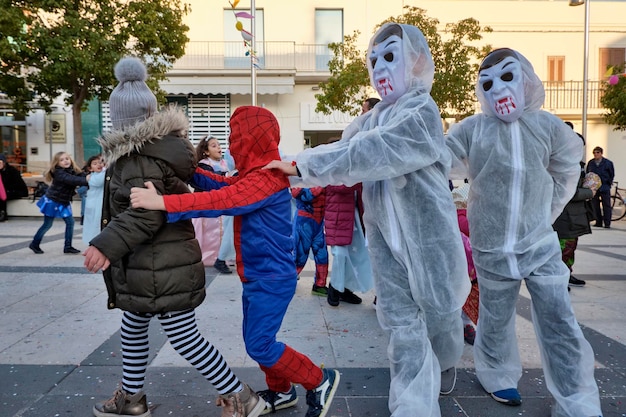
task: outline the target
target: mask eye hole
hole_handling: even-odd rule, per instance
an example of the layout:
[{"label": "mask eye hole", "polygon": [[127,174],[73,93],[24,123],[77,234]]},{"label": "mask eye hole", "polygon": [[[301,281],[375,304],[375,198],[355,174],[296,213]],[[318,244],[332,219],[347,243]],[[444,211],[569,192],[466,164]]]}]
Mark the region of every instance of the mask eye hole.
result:
[{"label": "mask eye hole", "polygon": [[393,53],[390,52],[384,55],[384,59],[388,62],[393,62],[394,57]]},{"label": "mask eye hole", "polygon": [[513,78],[513,73],[509,72],[508,72],[504,74],[500,77],[501,79],[502,80],[508,82],[512,81],[514,77]]},{"label": "mask eye hole", "polygon": [[377,58],[374,58],[370,60],[372,68],[374,68],[376,64],[377,60]]},{"label": "mask eye hole", "polygon": [[484,91],[488,91],[492,88],[493,84],[493,81],[489,80],[491,81],[487,81],[484,83],[482,85]]}]

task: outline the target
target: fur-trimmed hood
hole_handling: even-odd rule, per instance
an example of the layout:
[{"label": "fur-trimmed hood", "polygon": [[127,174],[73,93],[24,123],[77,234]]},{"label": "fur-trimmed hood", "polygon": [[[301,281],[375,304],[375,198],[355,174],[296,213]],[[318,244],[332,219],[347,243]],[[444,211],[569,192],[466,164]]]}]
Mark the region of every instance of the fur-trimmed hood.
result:
[{"label": "fur-trimmed hood", "polygon": [[169,107],[142,122],[121,130],[114,130],[102,136],[96,140],[102,148],[102,155],[107,165],[111,165],[122,157],[135,153],[161,159],[169,163],[174,169],[183,171],[177,173],[180,178],[189,179],[195,170],[195,152],[193,146],[186,137],[189,123],[187,118],[181,110],[175,107]]}]

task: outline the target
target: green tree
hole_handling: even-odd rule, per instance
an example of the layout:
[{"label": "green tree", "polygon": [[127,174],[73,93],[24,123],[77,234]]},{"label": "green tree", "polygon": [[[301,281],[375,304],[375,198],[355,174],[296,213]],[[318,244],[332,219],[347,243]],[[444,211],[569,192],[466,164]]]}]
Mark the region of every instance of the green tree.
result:
[{"label": "green tree", "polygon": [[[478,21],[472,18],[467,18],[455,23],[446,23],[443,35],[438,30],[440,20],[426,16],[426,10],[412,6],[404,6],[405,12],[400,16],[388,18],[379,24],[376,29],[386,22],[393,22],[417,26],[422,31],[428,42],[435,65],[435,74],[431,95],[439,107],[443,117],[453,117],[461,119],[474,113],[475,100],[474,96],[475,78],[478,71],[478,60],[490,50],[489,46],[480,47],[473,44],[482,39],[481,32],[492,32],[491,27],[481,27]],[[335,43],[328,45],[335,56],[329,61],[330,79],[319,84],[322,93],[315,96],[318,101],[316,111],[328,114],[334,110],[345,112],[355,115],[359,112],[361,102],[369,96],[370,86],[369,77],[366,65],[366,51],[359,50],[355,43],[360,32],[356,31],[352,35],[344,36],[344,43]]]},{"label": "green tree", "polygon": [[122,57],[128,55],[141,56],[146,62],[150,76],[149,85],[158,92],[158,81],[164,79],[167,70],[173,62],[184,54],[188,28],[183,22],[183,18],[190,10],[188,5],[178,0],[144,0],[140,1],[106,0],[0,0],[0,68],[0,90],[9,96],[16,111],[26,113],[31,109],[40,107],[49,112],[54,99],[64,94],[66,104],[72,107],[76,160],[83,161],[83,146],[81,112],[88,102],[94,98],[107,99],[116,82],[113,73],[113,66]]},{"label": "green tree", "polygon": [[603,114],[604,121],[608,124],[615,125],[614,130],[626,131],[626,74],[624,73],[626,65],[626,63],[613,68],[613,73],[618,74],[618,80],[616,84],[612,85],[608,82],[604,83],[604,87],[603,94],[601,98],[601,103],[607,112]]}]

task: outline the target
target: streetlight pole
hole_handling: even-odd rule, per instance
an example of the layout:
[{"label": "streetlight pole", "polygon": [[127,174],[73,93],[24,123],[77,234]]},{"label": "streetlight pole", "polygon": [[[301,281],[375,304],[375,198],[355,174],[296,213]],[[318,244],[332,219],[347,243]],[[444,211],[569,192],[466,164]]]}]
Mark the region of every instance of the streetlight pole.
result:
[{"label": "streetlight pole", "polygon": [[585,4],[584,27],[584,55],[583,78],[583,98],[582,121],[582,135],[587,141],[587,129],[588,107],[588,73],[589,51],[589,24],[590,4],[590,0],[570,0],[569,5],[574,6]]}]

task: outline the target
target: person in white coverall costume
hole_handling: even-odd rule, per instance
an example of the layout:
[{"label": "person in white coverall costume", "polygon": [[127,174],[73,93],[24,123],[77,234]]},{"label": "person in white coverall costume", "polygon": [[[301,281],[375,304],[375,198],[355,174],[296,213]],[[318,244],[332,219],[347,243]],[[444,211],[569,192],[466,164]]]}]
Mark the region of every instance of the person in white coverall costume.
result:
[{"label": "person in white coverall costume", "polygon": [[540,350],[547,387],[555,400],[551,417],[587,417],[601,415],[598,389],[594,377],[594,356],[590,345],[585,339],[574,315],[567,289],[570,271],[562,261],[558,238],[551,225],[574,194],[579,176],[579,163],[583,154],[582,143],[573,131],[557,117],[540,109],[544,99],[544,88],[527,59],[516,51],[504,48],[491,52],[483,61],[479,70],[476,91],[483,113],[472,116],[451,127],[447,137],[447,144],[454,156],[453,173],[455,177],[471,179],[467,211],[470,229],[470,237],[480,292],[480,316],[474,348],[476,374],[483,387],[496,400],[508,405],[518,405],[522,403],[517,387],[522,371],[515,329],[516,303],[522,280],[526,283],[532,302],[532,318]]},{"label": "person in white coverall costume", "polygon": [[372,110],[356,118],[345,130],[340,141],[306,150],[295,156],[295,166],[285,161],[274,161],[265,168],[278,168],[291,175],[299,171],[303,183],[313,186],[363,183],[364,219],[378,302],[377,314],[381,325],[390,335],[388,350],[391,373],[389,408],[393,417],[439,417],[440,411],[438,401],[439,393],[449,393],[453,388],[456,374],[455,367],[463,351],[463,334],[460,310],[466,299],[470,288],[464,250],[448,182],[451,157],[445,146],[440,113],[430,94],[434,73],[434,64],[425,38],[417,27],[408,25],[386,24],[379,29],[370,42],[367,59],[371,81],[383,100]]}]

